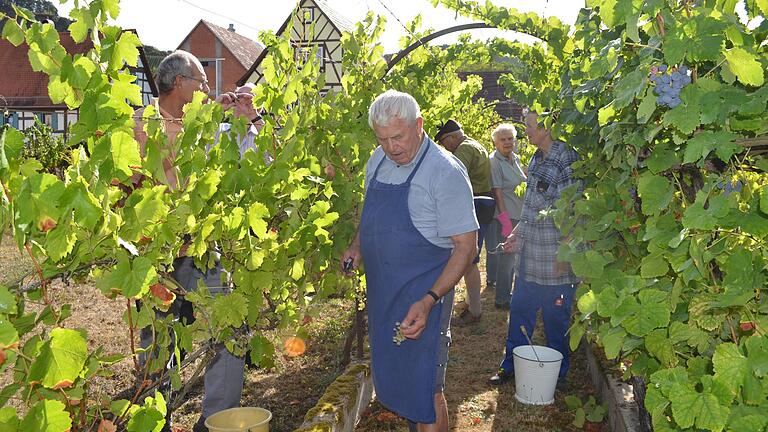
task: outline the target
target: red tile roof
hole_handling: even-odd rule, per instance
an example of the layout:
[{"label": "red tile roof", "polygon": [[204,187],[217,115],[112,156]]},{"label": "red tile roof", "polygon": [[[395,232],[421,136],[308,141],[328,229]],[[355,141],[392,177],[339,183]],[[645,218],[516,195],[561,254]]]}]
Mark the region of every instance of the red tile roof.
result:
[{"label": "red tile roof", "polygon": [[213,33],[227,48],[236,58],[241,65],[245,68],[249,68],[264,49],[263,45],[244,36],[204,20],[201,20]]},{"label": "red tile roof", "polygon": [[[0,39],[0,107],[6,106],[17,108],[44,108],[63,107],[63,104],[54,105],[48,95],[48,76],[41,72],[33,72],[28,56],[28,47],[25,43],[15,47],[4,39]],[[68,32],[60,32],[59,36],[62,44],[69,54],[85,53],[94,46],[89,39],[78,45],[73,41]]]}]

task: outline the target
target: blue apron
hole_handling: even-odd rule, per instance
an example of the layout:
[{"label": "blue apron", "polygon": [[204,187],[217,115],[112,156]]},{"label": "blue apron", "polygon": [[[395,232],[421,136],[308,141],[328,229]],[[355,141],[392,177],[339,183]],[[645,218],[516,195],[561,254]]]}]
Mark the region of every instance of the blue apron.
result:
[{"label": "blue apron", "polygon": [[360,227],[361,252],[364,260],[367,286],[367,304],[374,387],[379,401],[389,409],[412,421],[428,424],[436,422],[434,402],[437,356],[440,333],[439,324],[442,302],[437,303],[430,312],[425,330],[417,340],[407,339],[398,346],[393,340],[396,323],[402,320],[413,303],[423,298],[443,271],[451,255],[452,249],[437,246],[427,240],[414,226],[409,212],[408,199],[411,182],[433,143],[426,141],[427,147],[405,183],[395,185],[378,182],[376,178],[384,159],[377,166],[366,192]]}]

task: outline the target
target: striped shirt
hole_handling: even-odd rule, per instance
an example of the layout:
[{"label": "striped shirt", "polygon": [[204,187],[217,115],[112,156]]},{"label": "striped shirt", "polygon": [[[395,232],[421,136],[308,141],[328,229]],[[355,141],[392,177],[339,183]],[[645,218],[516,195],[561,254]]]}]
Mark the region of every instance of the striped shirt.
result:
[{"label": "striped shirt", "polygon": [[[558,246],[562,237],[552,218],[542,216],[541,212],[555,208],[555,203],[560,197],[564,189],[573,184],[580,184],[579,180],[574,178],[571,166],[578,158],[578,154],[561,141],[554,141],[546,157],[540,149],[535,152],[528,169],[527,187],[523,203],[520,223],[516,232],[520,239],[523,255],[525,280],[544,285],[555,285],[575,283],[579,281],[571,271],[561,274],[556,274],[554,268]],[[520,264],[518,255],[518,269]]]}]

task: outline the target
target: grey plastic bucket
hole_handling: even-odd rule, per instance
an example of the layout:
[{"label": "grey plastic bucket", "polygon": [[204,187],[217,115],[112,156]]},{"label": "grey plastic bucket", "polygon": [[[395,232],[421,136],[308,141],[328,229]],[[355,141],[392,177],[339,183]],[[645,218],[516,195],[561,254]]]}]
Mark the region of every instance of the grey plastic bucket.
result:
[{"label": "grey plastic bucket", "polygon": [[559,351],[543,346],[521,345],[513,349],[516,391],[515,398],[522,403],[533,405],[547,405],[554,403],[554,394],[563,356]]}]

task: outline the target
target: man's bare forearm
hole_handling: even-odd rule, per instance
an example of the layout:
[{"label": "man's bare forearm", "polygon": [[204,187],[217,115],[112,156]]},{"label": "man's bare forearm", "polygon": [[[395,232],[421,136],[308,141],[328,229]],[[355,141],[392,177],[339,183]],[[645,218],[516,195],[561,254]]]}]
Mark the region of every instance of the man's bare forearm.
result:
[{"label": "man's bare forearm", "polygon": [[463,276],[468,266],[477,254],[477,231],[460,235],[461,239],[456,241],[453,252],[440,276],[431,288],[431,290],[440,297],[444,296],[453,288]]}]

